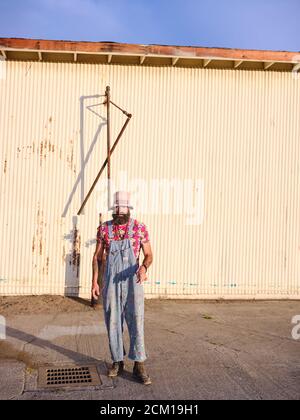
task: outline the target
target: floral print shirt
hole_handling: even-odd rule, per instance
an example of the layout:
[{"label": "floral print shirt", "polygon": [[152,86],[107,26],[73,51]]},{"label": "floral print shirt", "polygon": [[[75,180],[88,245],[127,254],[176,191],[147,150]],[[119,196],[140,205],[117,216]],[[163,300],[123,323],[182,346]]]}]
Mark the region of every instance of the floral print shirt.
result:
[{"label": "floral print shirt", "polygon": [[[138,260],[140,254],[141,244],[150,241],[149,234],[148,230],[145,224],[138,221],[135,218],[132,230],[133,233],[131,238],[130,238],[135,255]],[[102,225],[98,226],[97,231],[96,239],[99,244],[101,240],[104,245],[106,254],[108,254],[110,242],[108,230],[108,225],[106,221]],[[115,226],[117,225],[112,224],[114,240],[119,240],[129,238],[129,231],[126,232],[126,224]]]}]

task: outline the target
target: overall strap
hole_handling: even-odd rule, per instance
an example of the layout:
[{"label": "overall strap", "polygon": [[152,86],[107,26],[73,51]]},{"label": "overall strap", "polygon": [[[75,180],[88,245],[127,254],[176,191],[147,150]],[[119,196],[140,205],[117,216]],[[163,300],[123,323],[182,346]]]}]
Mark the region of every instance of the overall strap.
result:
[{"label": "overall strap", "polygon": [[133,233],[134,219],[132,218],[131,217],[128,231],[128,235],[130,239],[131,238],[133,237]]}]

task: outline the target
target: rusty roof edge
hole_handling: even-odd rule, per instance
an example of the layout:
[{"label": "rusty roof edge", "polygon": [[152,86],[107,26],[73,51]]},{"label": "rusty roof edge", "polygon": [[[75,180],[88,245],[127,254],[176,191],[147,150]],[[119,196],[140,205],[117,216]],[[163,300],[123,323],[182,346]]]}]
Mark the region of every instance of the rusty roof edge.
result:
[{"label": "rusty roof edge", "polygon": [[0,50],[19,50],[70,53],[94,53],[111,54],[172,57],[209,59],[222,60],[238,60],[286,62],[296,63],[300,62],[300,52],[263,50],[256,50],[210,47],[181,46],[150,44],[132,44],[113,42],[69,41],[59,40],[28,39],[27,38],[0,38]]}]

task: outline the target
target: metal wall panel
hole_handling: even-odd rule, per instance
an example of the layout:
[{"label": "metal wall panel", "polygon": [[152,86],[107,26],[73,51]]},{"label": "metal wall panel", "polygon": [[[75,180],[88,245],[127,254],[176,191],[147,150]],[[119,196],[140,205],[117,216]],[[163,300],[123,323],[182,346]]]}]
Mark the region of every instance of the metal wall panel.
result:
[{"label": "metal wall panel", "polygon": [[[300,138],[300,81],[293,73],[234,70],[60,63],[6,62],[6,78],[0,81],[0,159],[1,170],[0,193],[0,294],[60,294],[89,296],[92,273],[91,262],[94,250],[99,211],[104,214],[104,220],[111,218],[104,201],[105,184],[100,180],[81,217],[76,214],[106,156],[106,108],[101,104],[106,85],[110,85],[113,101],[134,115],[112,157],[112,174],[116,188],[130,187],[135,208],[133,215],[148,225],[155,259],[145,289],[146,297],[189,298],[300,298],[300,222],[299,211],[300,181],[299,174]],[[119,110],[112,108],[112,142],[127,119]],[[191,224],[190,206],[195,205],[200,218],[196,224]],[[159,195],[154,189],[155,180],[164,181],[166,186]],[[170,188],[172,182],[177,186],[175,195]]]}]

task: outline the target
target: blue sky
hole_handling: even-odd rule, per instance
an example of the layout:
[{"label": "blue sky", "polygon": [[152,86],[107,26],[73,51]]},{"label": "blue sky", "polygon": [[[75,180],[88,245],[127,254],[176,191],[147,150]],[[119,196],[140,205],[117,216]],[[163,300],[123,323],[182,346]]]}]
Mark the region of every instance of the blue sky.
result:
[{"label": "blue sky", "polygon": [[0,37],[13,37],[83,41],[110,41],[143,44],[185,45],[232,48],[300,51],[300,0],[147,0],[4,0],[0,0],[1,10]]}]

